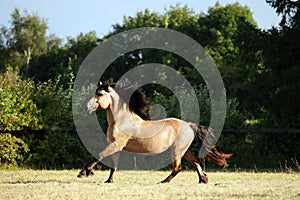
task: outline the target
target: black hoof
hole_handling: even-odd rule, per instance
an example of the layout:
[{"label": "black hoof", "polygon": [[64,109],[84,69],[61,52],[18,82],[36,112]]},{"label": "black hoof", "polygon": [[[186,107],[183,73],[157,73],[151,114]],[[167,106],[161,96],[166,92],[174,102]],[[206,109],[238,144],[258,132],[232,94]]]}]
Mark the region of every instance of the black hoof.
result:
[{"label": "black hoof", "polygon": [[86,178],[87,176],[80,174],[79,175],[78,173],[77,178]]},{"label": "black hoof", "polygon": [[84,178],[89,176],[93,176],[94,174],[94,172],[92,170],[84,169],[82,171],[81,170],[77,176],[79,178]]},{"label": "black hoof", "polygon": [[115,182],[111,179],[107,179],[109,180],[105,181],[105,183],[111,183]]},{"label": "black hoof", "polygon": [[168,179],[164,180],[158,183],[160,183],[165,184],[170,182],[170,180],[166,180]]}]

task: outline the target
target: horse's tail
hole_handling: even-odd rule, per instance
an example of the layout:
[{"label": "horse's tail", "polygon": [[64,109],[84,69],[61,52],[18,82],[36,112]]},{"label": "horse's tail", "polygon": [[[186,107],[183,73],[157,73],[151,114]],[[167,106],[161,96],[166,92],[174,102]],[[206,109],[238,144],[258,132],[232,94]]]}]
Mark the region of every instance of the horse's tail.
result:
[{"label": "horse's tail", "polygon": [[221,152],[218,145],[217,144],[212,146],[212,145],[207,144],[210,143],[205,141],[206,136],[208,136],[213,140],[214,138],[215,140],[213,131],[211,128],[200,125],[194,124],[195,123],[190,123],[190,125],[194,132],[201,146],[203,146],[205,151],[207,152],[206,156],[204,157],[208,162],[212,162],[220,166],[228,166],[226,159],[231,157],[234,155],[232,154],[225,154]]}]

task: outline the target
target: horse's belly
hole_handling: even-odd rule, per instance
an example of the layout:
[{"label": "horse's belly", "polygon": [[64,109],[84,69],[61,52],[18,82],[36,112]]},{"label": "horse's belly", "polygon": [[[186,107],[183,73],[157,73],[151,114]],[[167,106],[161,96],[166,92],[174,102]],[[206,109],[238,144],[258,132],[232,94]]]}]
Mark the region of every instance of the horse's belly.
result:
[{"label": "horse's belly", "polygon": [[157,154],[162,152],[168,149],[173,143],[174,139],[173,135],[171,135],[166,133],[164,134],[160,134],[159,136],[155,136],[150,138],[134,138],[130,139],[124,149],[124,150],[135,153],[142,154],[149,154],[149,155],[153,154]]}]

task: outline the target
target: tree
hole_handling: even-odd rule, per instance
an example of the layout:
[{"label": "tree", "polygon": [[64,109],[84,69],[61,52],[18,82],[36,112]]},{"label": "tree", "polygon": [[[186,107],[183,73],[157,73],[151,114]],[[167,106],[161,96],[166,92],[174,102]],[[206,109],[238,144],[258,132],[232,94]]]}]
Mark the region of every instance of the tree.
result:
[{"label": "tree", "polygon": [[10,66],[18,69],[23,73],[24,77],[28,78],[28,72],[32,60],[44,54],[47,49],[46,33],[47,27],[45,20],[41,19],[36,15],[30,15],[25,9],[23,17],[17,8],[16,8],[12,14],[11,28],[2,27],[2,35],[4,36],[5,44],[6,48],[8,52],[8,58],[6,59],[4,67]]},{"label": "tree", "polygon": [[296,27],[297,23],[299,27],[300,13],[300,3],[299,1],[291,0],[266,0],[267,3],[271,5],[275,10],[276,8],[276,12],[278,15],[282,15],[282,19],[280,23],[281,26],[284,27],[288,27],[293,28],[291,27]]},{"label": "tree", "polygon": [[60,76],[61,84],[65,85],[69,83],[70,74],[72,76],[76,74],[81,64],[85,58],[92,49],[96,47],[99,42],[95,32],[93,31],[86,34],[81,33],[76,37],[67,37],[67,44],[62,44],[62,40],[58,38],[54,35],[50,35],[47,39],[47,52],[32,62],[31,68],[29,72],[30,76],[35,78],[35,80],[43,82],[51,79],[53,80]]},{"label": "tree", "polygon": [[[125,17],[122,25],[118,24],[114,26],[114,30],[110,35],[134,28],[151,26],[169,28],[181,32],[191,37],[204,47],[213,58],[220,70],[227,90],[230,97],[237,97],[242,107],[246,107],[254,113],[259,109],[255,96],[248,95],[252,92],[251,84],[255,81],[255,75],[260,69],[262,61],[261,58],[261,49],[255,44],[259,44],[259,29],[252,16],[250,9],[239,4],[235,3],[224,6],[217,4],[213,7],[209,9],[207,14],[198,14],[186,6],[172,6],[166,9],[164,14],[152,13],[148,10],[139,13],[134,17]],[[172,67],[177,70],[189,80],[194,85],[199,85],[203,83],[203,80],[199,78],[198,74],[195,68],[179,56],[166,51],[149,49],[143,49],[128,53],[112,64],[106,77],[110,78],[113,77],[117,79],[132,67],[145,63],[161,63]]]},{"label": "tree", "polygon": [[237,3],[233,4],[229,4],[223,7],[217,3],[214,7],[210,8],[207,15],[202,16],[198,19],[201,28],[198,37],[201,44],[203,44],[216,63],[220,70],[228,92],[228,95],[232,97],[237,97],[244,106],[251,102],[249,99],[250,88],[251,82],[258,70],[260,60],[257,59],[257,54],[259,50],[255,45],[259,39],[257,34],[259,30],[252,16],[250,9],[246,7],[243,7]]},{"label": "tree", "polygon": [[54,35],[51,35],[47,37],[47,49],[45,53],[38,57],[34,59],[31,63],[30,68],[28,72],[29,77],[34,79],[37,82],[45,82],[49,80],[50,79],[54,79],[61,73],[57,70],[59,69],[65,54],[65,50],[62,45],[62,39],[59,38]]},{"label": "tree", "polygon": [[264,68],[262,72],[259,76],[257,87],[261,87],[261,100],[265,114],[265,122],[269,125],[283,127],[299,127],[300,125],[299,121],[300,117],[299,95],[300,91],[300,73],[299,62],[300,54],[299,50],[300,46],[300,41],[299,37],[300,33],[299,22],[299,15],[300,5],[298,1],[290,1],[274,0],[272,1],[266,1],[271,4],[271,6],[275,8],[277,13],[282,15],[281,27],[276,28],[274,27],[267,31],[261,33],[264,62]]}]

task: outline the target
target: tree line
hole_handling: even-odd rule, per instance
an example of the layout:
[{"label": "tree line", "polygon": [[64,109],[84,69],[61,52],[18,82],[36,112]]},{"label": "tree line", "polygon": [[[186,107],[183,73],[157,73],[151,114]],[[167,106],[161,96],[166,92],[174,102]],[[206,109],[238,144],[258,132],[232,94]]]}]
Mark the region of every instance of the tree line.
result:
[{"label": "tree line", "polygon": [[[197,13],[187,6],[169,6],[162,14],[146,10],[139,12],[134,16],[125,16],[122,23],[112,25],[113,31],[101,38],[97,37],[96,32],[92,31],[86,34],[80,33],[76,38],[68,37],[66,42],[54,35],[47,35],[47,21],[37,15],[15,9],[11,15],[10,27],[1,26],[0,35],[0,128],[1,146],[0,161],[1,165],[24,165],[42,168],[63,168],[80,167],[89,154],[81,144],[74,127],[71,109],[72,88],[75,76],[82,62],[91,50],[107,38],[118,33],[140,27],[161,27],[178,31],[189,36],[202,45],[214,60],[222,76],[227,93],[227,112],[225,128],[260,128],[300,128],[299,90],[300,86],[299,53],[299,1],[266,0],[282,18],[280,25],[266,30],[260,29],[253,18],[250,9],[237,3],[223,6],[217,3],[205,13]],[[232,166],[251,168],[253,165],[264,168],[279,167],[279,162],[299,159],[299,138],[297,134],[287,132],[282,134],[262,133],[237,134],[223,133],[219,141],[224,150],[237,154],[232,159]],[[117,80],[130,69],[138,65],[149,63],[160,63],[173,67],[189,81],[195,89],[198,96],[202,99],[200,106],[202,124],[208,125],[210,118],[210,101],[208,91],[203,80],[199,79],[193,67],[183,59],[169,52],[153,49],[140,49],[122,55],[111,64],[103,75],[103,79]],[[157,102],[164,105],[169,116],[179,117],[176,98],[166,88],[146,86],[142,89],[153,104]],[[106,116],[98,115],[104,121]]]}]

